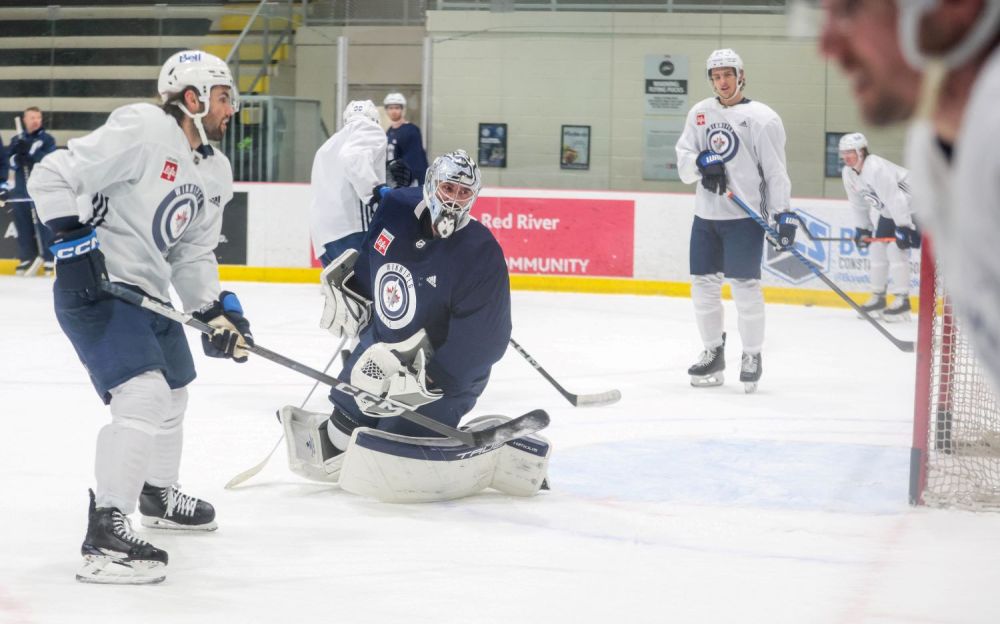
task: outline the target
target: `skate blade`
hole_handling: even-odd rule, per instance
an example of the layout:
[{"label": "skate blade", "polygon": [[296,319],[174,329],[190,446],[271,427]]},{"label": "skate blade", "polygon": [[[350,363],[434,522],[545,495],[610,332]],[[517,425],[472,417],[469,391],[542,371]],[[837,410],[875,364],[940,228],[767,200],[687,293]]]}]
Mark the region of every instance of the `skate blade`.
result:
[{"label": "skate blade", "polygon": [[24,277],[32,277],[39,273],[39,271],[42,267],[43,263],[43,259],[40,257],[36,257],[28,267],[20,275]]},{"label": "skate blade", "polygon": [[165,580],[166,565],[158,561],[124,561],[106,556],[86,555],[84,565],[76,575],[76,580],[86,583],[101,584],[127,584],[132,585],[160,583]]},{"label": "skate blade", "polygon": [[752,394],[756,392],[758,386],[758,382],[744,382],[744,389],[746,394]]},{"label": "skate blade", "polygon": [[724,382],[724,375],[720,370],[720,372],[702,376],[692,375],[690,383],[694,387],[714,387],[722,385]]},{"label": "skate blade", "polygon": [[903,323],[908,322],[912,320],[912,315],[908,312],[904,314],[882,314],[882,320],[889,323]]},{"label": "skate blade", "polygon": [[[883,314],[881,310],[872,311],[868,312],[869,316],[876,320],[880,320],[883,318]],[[855,315],[857,319],[862,320],[866,320],[866,317],[860,314]]]},{"label": "skate blade", "polygon": [[141,525],[148,528],[167,530],[192,531],[199,531],[208,532],[216,530],[218,526],[214,520],[208,523],[197,525],[191,525],[179,523],[162,518],[146,516],[141,516]]}]

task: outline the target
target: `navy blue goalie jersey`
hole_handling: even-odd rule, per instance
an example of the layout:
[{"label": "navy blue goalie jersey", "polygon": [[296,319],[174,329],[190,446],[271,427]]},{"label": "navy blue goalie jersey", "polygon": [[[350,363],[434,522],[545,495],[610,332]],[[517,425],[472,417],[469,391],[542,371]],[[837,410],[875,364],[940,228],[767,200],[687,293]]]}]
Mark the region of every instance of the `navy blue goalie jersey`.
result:
[{"label": "navy blue goalie jersey", "polygon": [[511,335],[509,275],[501,248],[492,234],[485,226],[474,220],[448,238],[433,238],[420,187],[395,189],[387,194],[373,218],[356,264],[353,285],[373,302],[372,320],[360,335],[360,343],[349,360],[341,377],[346,380],[355,362],[367,347],[377,342],[397,343],[406,340],[422,329],[426,331],[434,351],[426,368],[434,386],[444,391],[446,397],[472,394],[477,397],[485,387],[492,366],[503,356]]}]

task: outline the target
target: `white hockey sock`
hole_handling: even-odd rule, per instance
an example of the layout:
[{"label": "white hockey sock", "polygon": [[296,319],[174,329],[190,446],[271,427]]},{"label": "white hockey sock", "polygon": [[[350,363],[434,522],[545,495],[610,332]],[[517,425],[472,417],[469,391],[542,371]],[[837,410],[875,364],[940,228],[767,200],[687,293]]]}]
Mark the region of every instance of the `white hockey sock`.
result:
[{"label": "white hockey sock", "polygon": [[[888,280],[889,265],[887,257],[887,249],[888,243],[872,242],[869,247],[870,273],[871,291],[875,293],[885,293]],[[891,246],[895,247],[894,242]]]},{"label": "white hockey sock", "polygon": [[888,244],[887,254],[892,284],[892,292],[898,294],[907,294],[910,290],[910,280],[911,274],[909,258],[910,254],[909,250],[900,249],[896,244]]},{"label": "white hockey sock", "polygon": [[187,387],[171,390],[171,402],[169,414],[155,436],[155,442],[147,476],[145,480],[152,485],[159,487],[167,487],[176,483],[179,479],[179,467],[183,444],[183,421],[188,400]]},{"label": "white hockey sock", "polygon": [[724,326],[724,313],[721,298],[722,276],[717,274],[709,275],[692,275],[691,295],[696,317],[696,321],[702,341],[707,349],[712,349],[721,345]]},{"label": "white hockey sock", "polygon": [[765,321],[765,306],[760,281],[755,279],[731,279],[732,295],[737,308],[738,316],[738,326],[744,352],[752,354],[760,353],[764,339]]},{"label": "white hockey sock", "polygon": [[160,371],[151,371],[139,375],[110,390],[112,397],[111,406],[112,422],[101,429],[97,442],[97,455],[95,465],[96,487],[96,503],[98,507],[115,507],[127,514],[133,512],[147,472],[154,443],[154,436],[166,416],[170,402],[170,390]]}]

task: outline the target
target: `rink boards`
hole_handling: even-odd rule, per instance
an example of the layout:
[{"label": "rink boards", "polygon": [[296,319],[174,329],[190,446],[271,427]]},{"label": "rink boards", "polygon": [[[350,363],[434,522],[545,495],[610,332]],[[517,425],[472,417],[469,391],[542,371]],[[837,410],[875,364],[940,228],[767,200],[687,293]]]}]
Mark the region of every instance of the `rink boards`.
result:
[{"label": "rink boards", "polygon": [[[514,289],[688,296],[688,240],[694,207],[694,194],[615,192],[506,188],[485,188],[472,211],[475,217],[495,233],[504,250]],[[286,282],[308,282],[318,280],[318,265],[312,253],[307,215],[313,192],[308,184],[237,183],[235,199],[227,208],[218,252],[223,279]],[[774,254],[767,245],[761,263],[767,301],[824,305],[846,305],[806,267],[789,254]],[[869,289],[869,252],[857,249],[851,241],[812,241],[799,230],[797,249],[844,290],[861,298]],[[846,200],[793,198],[792,206],[808,223],[814,238],[850,238],[854,232],[853,214]],[[13,258],[16,247],[9,214],[0,221],[0,258]],[[919,253],[911,253],[913,282],[911,291],[916,293]],[[0,273],[13,273],[14,260],[0,260]]]}]

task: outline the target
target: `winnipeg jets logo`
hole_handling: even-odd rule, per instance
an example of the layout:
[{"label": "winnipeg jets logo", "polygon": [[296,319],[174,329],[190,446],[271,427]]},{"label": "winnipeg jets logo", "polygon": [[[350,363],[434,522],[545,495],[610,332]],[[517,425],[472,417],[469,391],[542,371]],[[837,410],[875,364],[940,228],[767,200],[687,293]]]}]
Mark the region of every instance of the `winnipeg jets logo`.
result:
[{"label": "winnipeg jets logo", "polygon": [[711,124],[708,128],[707,138],[709,147],[714,153],[721,155],[726,163],[734,158],[739,148],[739,140],[736,134],[732,128],[728,123],[721,122]]},{"label": "winnipeg jets logo", "polygon": [[405,327],[413,320],[416,309],[416,293],[412,273],[403,265],[390,262],[381,266],[377,272],[375,280],[375,306],[376,312],[381,321],[390,329],[399,329]]},{"label": "winnipeg jets logo", "polygon": [[178,241],[203,207],[204,203],[204,197],[202,189],[194,184],[184,184],[171,190],[158,206],[153,218],[153,239],[158,249],[164,253]]}]

